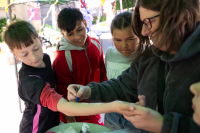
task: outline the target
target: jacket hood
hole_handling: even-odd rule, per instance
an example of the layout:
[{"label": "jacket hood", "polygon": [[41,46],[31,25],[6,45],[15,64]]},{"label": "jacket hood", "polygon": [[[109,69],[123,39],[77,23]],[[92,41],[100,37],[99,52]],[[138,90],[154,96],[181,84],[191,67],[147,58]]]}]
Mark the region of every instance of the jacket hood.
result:
[{"label": "jacket hood", "polygon": [[[57,47],[58,52],[59,51],[66,50],[68,51],[73,50],[83,50],[86,48],[79,47],[71,44],[67,39],[62,36],[60,41]],[[88,39],[88,35],[87,37],[86,41]]]},{"label": "jacket hood", "polygon": [[161,60],[168,62],[171,62],[183,60],[191,57],[199,52],[200,52],[200,24],[199,22],[197,27],[185,41],[182,45],[179,51],[174,55],[161,55]]}]

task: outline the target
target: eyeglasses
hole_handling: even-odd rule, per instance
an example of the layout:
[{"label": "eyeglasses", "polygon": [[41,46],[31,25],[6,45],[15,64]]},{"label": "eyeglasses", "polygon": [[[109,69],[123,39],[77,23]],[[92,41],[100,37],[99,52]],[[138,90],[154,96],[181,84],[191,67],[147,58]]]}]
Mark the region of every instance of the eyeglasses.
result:
[{"label": "eyeglasses", "polygon": [[144,23],[145,28],[149,30],[152,28],[151,20],[159,16],[160,15],[157,15],[150,18],[147,18],[142,21],[141,20],[142,26]]}]

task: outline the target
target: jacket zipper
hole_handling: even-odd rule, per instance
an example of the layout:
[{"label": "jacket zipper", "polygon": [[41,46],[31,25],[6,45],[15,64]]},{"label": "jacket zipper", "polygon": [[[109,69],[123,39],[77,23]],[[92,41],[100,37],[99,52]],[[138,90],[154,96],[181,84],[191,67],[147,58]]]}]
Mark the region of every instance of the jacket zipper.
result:
[{"label": "jacket zipper", "polygon": [[[166,99],[163,99],[163,104],[164,112],[166,112],[165,107],[164,109],[165,105],[167,96],[169,91],[169,87],[168,87],[165,93],[165,95],[166,96],[162,97]],[[166,81],[169,75],[170,71],[169,69],[169,73],[168,71],[167,75],[165,79],[165,84],[166,82]],[[166,83],[166,85],[167,85],[167,84]]]},{"label": "jacket zipper", "polygon": [[86,42],[87,47],[86,45],[85,52],[86,56],[88,61],[90,73],[89,78],[90,83],[91,81],[91,69],[89,60],[86,50],[88,45],[87,44]]}]

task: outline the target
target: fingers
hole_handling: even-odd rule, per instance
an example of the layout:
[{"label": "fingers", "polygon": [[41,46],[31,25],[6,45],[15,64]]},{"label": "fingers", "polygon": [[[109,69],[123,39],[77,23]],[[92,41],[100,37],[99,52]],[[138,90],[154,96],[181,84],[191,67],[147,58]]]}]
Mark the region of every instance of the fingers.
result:
[{"label": "fingers", "polygon": [[69,92],[68,93],[67,97],[69,101],[74,101],[76,98],[73,93]]},{"label": "fingers", "polygon": [[140,103],[138,102],[135,103],[136,106],[140,106]]},{"label": "fingers", "polygon": [[125,119],[126,119],[132,123],[136,128],[139,128],[141,123],[141,121],[140,123],[141,119],[140,116],[136,115],[133,116],[123,115]]},{"label": "fingers", "polygon": [[128,107],[130,110],[131,111],[135,110],[135,104],[133,103],[129,103]]},{"label": "fingers", "polygon": [[121,114],[128,116],[135,116],[139,115],[140,116],[145,115],[149,115],[151,110],[151,109],[144,107],[143,107],[139,105],[140,106],[133,104],[135,103],[130,103],[122,102],[123,106],[121,106],[121,112],[120,110]]},{"label": "fingers", "polygon": [[142,116],[146,116],[150,115],[150,111],[152,111],[148,108],[140,106],[136,106],[136,104],[134,108],[135,108],[132,112],[130,111],[124,111],[124,113],[123,114],[126,119],[130,121],[132,118],[136,118]]},{"label": "fingers", "polygon": [[135,104],[134,103],[122,102],[123,105],[124,103],[123,108],[122,110],[133,111],[135,108]]},{"label": "fingers", "polygon": [[75,100],[75,99],[77,95],[77,93],[75,89],[77,87],[79,89],[81,85],[72,84],[67,87],[68,93],[68,100],[71,101]]},{"label": "fingers", "polygon": [[79,88],[76,84],[72,84],[67,87],[68,92],[72,93],[75,97],[76,95],[75,87],[76,89],[76,87]]},{"label": "fingers", "polygon": [[134,113],[135,108],[135,104],[133,103],[124,103],[124,104],[121,110],[121,114],[129,116],[135,115],[135,111]]},{"label": "fingers", "polygon": [[200,94],[200,82],[193,84],[190,86],[190,90],[195,96],[199,96]]},{"label": "fingers", "polygon": [[123,115],[128,121],[131,121],[134,117],[135,116]]},{"label": "fingers", "polygon": [[151,109],[145,107],[139,106],[135,106],[135,112],[134,110],[135,114],[140,115],[149,115],[151,110]]},{"label": "fingers", "polygon": [[79,97],[79,98],[83,95],[84,91],[84,88],[83,90],[81,86],[77,93],[77,97]]},{"label": "fingers", "polygon": [[[138,97],[139,101],[139,105],[145,107],[146,101],[145,100],[145,96],[143,95],[139,95]],[[137,102],[137,104],[138,104],[138,103]]]}]

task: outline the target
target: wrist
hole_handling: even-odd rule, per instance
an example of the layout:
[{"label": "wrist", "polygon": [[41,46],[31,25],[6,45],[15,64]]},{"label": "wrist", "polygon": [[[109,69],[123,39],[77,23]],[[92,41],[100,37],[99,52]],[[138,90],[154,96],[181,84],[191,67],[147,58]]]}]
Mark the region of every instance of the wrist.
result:
[{"label": "wrist", "polygon": [[106,109],[107,108],[109,112],[107,113],[115,112],[115,106],[114,108],[115,104],[114,102],[109,102],[111,103],[106,103],[106,107],[107,105]]},{"label": "wrist", "polygon": [[109,106],[110,113],[111,112],[117,112],[118,114],[118,103],[115,101],[111,102],[110,102],[108,106]]},{"label": "wrist", "polygon": [[162,115],[159,119],[159,120],[156,127],[157,127],[156,132],[154,133],[161,133],[163,122],[163,117]]},{"label": "wrist", "polygon": [[87,87],[87,94],[85,99],[89,99],[91,96],[91,88],[89,86],[85,86]]}]

